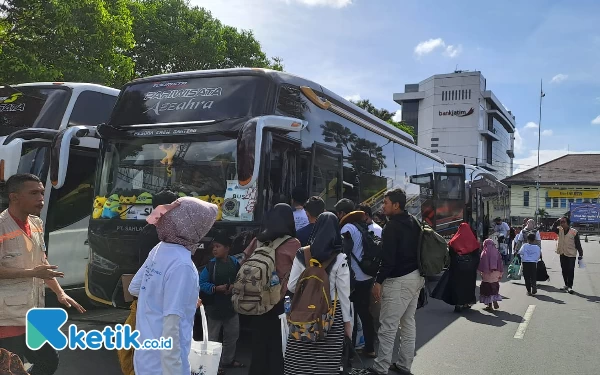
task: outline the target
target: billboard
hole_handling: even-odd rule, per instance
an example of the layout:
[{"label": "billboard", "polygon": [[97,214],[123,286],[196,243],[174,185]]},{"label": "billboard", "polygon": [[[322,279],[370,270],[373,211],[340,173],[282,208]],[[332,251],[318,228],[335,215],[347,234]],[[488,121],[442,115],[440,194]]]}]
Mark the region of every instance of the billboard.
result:
[{"label": "billboard", "polygon": [[589,224],[596,223],[600,223],[600,204],[592,203],[570,203],[570,216],[571,222],[576,223],[585,223]]}]

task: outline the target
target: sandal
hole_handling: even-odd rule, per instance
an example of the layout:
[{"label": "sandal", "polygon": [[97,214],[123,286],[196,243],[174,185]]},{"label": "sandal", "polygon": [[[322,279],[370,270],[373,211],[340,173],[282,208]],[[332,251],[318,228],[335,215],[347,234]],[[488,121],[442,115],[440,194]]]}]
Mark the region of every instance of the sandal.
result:
[{"label": "sandal", "polygon": [[246,366],[246,365],[242,363],[235,360],[232,361],[232,362],[226,365],[222,365],[223,368],[245,368]]}]

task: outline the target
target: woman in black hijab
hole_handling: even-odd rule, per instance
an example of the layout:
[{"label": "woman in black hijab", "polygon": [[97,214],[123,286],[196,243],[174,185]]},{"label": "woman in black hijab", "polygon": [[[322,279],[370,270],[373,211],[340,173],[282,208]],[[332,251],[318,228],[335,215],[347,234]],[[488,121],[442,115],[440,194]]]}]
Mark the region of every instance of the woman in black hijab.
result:
[{"label": "woman in black hijab", "polygon": [[287,285],[296,252],[301,246],[299,241],[295,238],[296,232],[292,208],[288,205],[282,203],[274,206],[272,210],[268,212],[263,222],[260,232],[244,252],[245,260],[249,258],[260,243],[268,243],[285,236],[291,237],[276,249],[275,254],[276,271],[282,286],[282,300],[265,314],[252,317],[252,360],[248,375],[283,375],[283,359],[280,316],[284,312],[283,297],[287,291]]},{"label": "woman in black hijab", "polygon": [[[309,248],[312,257],[322,263],[334,258],[327,269],[329,277],[330,294],[332,301],[332,307],[335,306],[335,311],[333,323],[323,341],[311,342],[300,341],[289,337],[287,341],[284,370],[283,375],[328,374],[337,374],[341,365],[345,335],[350,341],[352,337],[350,299],[350,270],[343,249],[338,219],[334,214],[326,212],[319,215],[309,241]],[[303,248],[298,251],[291,272],[288,286],[291,292],[295,292],[301,275],[306,268]],[[337,303],[333,301],[337,296]]]},{"label": "woman in black hijab", "polygon": [[296,231],[292,208],[287,204],[281,203],[274,206],[267,214],[262,225],[261,232],[257,235],[257,239],[263,243],[270,242],[278,238],[288,235],[292,237],[296,237]]}]

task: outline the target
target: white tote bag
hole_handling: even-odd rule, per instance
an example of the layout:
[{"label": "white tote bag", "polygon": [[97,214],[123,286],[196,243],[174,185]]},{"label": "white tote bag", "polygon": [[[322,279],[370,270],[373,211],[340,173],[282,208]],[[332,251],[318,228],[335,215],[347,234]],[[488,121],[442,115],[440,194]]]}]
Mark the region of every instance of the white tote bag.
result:
[{"label": "white tote bag", "polygon": [[189,360],[191,367],[191,375],[217,375],[219,367],[222,350],[222,344],[218,342],[214,342],[208,341],[208,326],[204,306],[200,306],[200,310],[202,319],[203,337],[203,341],[192,341],[190,354],[189,355]]}]

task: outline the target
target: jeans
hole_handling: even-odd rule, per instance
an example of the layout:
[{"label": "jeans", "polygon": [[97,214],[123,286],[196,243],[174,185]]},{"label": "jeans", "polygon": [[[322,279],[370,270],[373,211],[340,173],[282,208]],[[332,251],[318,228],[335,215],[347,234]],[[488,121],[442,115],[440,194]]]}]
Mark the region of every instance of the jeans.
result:
[{"label": "jeans", "polygon": [[220,361],[222,365],[230,365],[234,360],[236,349],[237,341],[239,337],[239,317],[237,313],[234,316],[228,319],[212,319],[207,316],[208,330],[208,336],[210,341],[218,341],[222,328],[223,330],[223,347]]},{"label": "jeans", "polygon": [[25,335],[0,339],[0,348],[3,348],[19,356],[25,364],[24,358],[26,358],[28,363],[33,364],[29,372],[32,375],[51,375],[55,373],[59,364],[59,356],[57,351],[47,343],[37,350],[32,350],[27,347]]},{"label": "jeans", "polygon": [[371,300],[371,292],[374,280],[373,278],[365,281],[356,282],[354,292],[352,296],[355,309],[354,320],[353,339],[353,343],[356,343],[357,329],[357,322],[359,317],[362,325],[365,342],[364,353],[370,353],[374,351],[374,346],[375,332],[373,318],[369,309]]},{"label": "jeans", "polygon": [[523,262],[522,264],[523,270],[523,274],[527,291],[537,293],[537,262]]},{"label": "jeans", "polygon": [[576,259],[576,257],[568,257],[564,255],[560,255],[560,261],[564,282],[567,287],[571,288],[573,287]]},{"label": "jeans", "polygon": [[410,371],[415,354],[416,326],[415,316],[420,290],[424,287],[425,280],[417,270],[411,273],[401,277],[386,279],[382,286],[382,293],[380,319],[380,327],[378,333],[379,344],[378,355],[374,362],[373,369],[380,374],[387,374],[391,363],[396,335],[399,329],[401,338],[397,366]]}]

